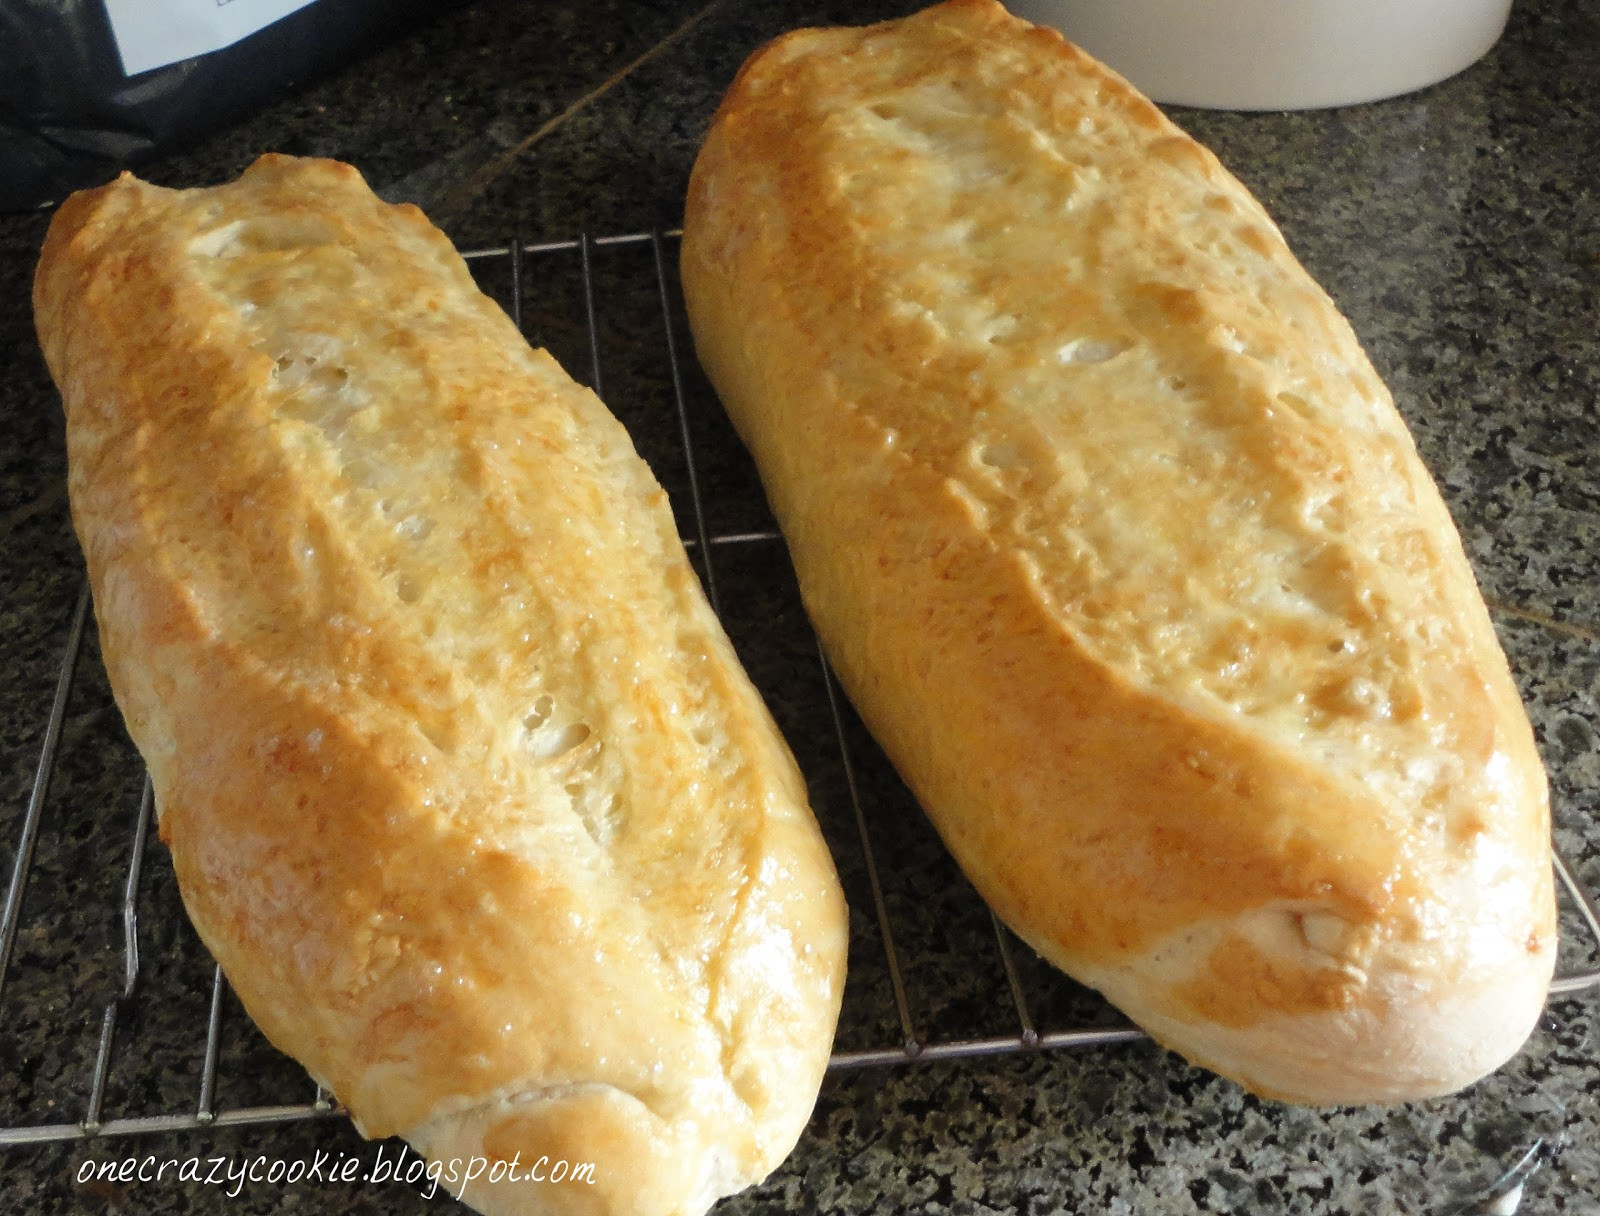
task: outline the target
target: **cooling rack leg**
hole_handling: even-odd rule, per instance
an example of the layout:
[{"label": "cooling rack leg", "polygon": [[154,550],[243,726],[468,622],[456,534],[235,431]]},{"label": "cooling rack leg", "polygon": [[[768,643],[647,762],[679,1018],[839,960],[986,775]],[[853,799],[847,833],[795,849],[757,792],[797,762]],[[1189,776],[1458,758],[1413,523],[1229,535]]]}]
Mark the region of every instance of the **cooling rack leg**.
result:
[{"label": "cooling rack leg", "polygon": [[195,1118],[202,1123],[211,1123],[215,1118],[214,1106],[217,1065],[225,984],[225,980],[220,965],[216,965],[214,969],[199,1098]]},{"label": "cooling rack leg", "polygon": [[661,234],[654,231],[651,235],[652,253],[668,364],[682,445],[684,451],[697,539],[705,570],[707,593],[714,610],[720,615],[720,607],[712,564],[711,545],[707,526],[675,337],[673,314]]},{"label": "cooling rack leg", "polygon": [[58,750],[63,722],[84,634],[90,599],[86,582],[79,593],[55,690],[9,882],[3,911],[0,915],[0,996],[4,991],[4,985],[12,954],[28,875]]},{"label": "cooling rack leg", "polygon": [[596,396],[604,397],[598,335],[596,295],[592,270],[592,240],[585,234],[580,237],[579,247],[581,266],[584,304],[590,359],[591,387]]},{"label": "cooling rack leg", "polygon": [[1007,932],[991,908],[989,913],[1002,964],[1020,1027],[1020,1039],[1025,1046],[1034,1047],[1039,1044],[1039,1035],[1031,1015],[1007,936]]},{"label": "cooling rack leg", "polygon": [[137,986],[140,966],[138,931],[138,901],[143,862],[153,810],[153,787],[147,774],[144,781],[139,808],[137,813],[121,910],[123,928],[124,968],[123,999],[131,998]]},{"label": "cooling rack leg", "polygon": [[[1600,953],[1600,910],[1593,895],[1582,885],[1571,862],[1559,849],[1552,848],[1552,861],[1559,878],[1575,902],[1590,937],[1594,950]],[[1551,983],[1550,992],[1552,996],[1576,993],[1600,984],[1600,967],[1583,970],[1556,976]]]},{"label": "cooling rack leg", "polygon": [[511,317],[518,330],[522,332],[523,318],[523,243],[519,235],[509,245],[511,283],[510,302]]},{"label": "cooling rack leg", "polygon": [[903,1051],[906,1056],[915,1058],[922,1050],[910,1013],[901,964],[894,940],[875,855],[859,795],[836,692],[836,684],[819,639],[817,645],[833,725],[866,866],[869,883],[903,1038]]},{"label": "cooling rack leg", "polygon": [[124,976],[119,995],[106,1003],[102,1017],[101,1030],[82,1129],[85,1135],[96,1135],[101,1128],[105,1090],[121,1007],[135,992],[139,974],[137,902],[144,853],[153,805],[153,790],[150,780],[146,774],[135,820],[121,910],[123,930]]},{"label": "cooling rack leg", "polygon": [[85,1116],[81,1126],[86,1135],[96,1134],[101,1126],[101,1116],[106,1083],[120,1004],[115,1000],[107,1002],[103,1013],[101,1030],[96,1059]]}]

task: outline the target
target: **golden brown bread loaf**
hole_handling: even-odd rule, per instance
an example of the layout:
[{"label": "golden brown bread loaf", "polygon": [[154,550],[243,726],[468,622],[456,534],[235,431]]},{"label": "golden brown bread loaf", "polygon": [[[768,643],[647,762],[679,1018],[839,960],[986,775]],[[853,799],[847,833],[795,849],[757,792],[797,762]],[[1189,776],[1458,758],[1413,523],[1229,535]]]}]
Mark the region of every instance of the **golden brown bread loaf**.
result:
[{"label": "golden brown bread loaf", "polygon": [[797,566],[805,599],[846,689],[984,897],[1042,955],[1101,990],[1169,1046],[1264,1093],[1316,1104],[1396,1100],[1456,1089],[1505,1061],[1536,1024],[1556,950],[1546,783],[1523,708],[1452,523],[1397,412],[1351,330],[1244,188],[1123,81],[1054,34],[1011,18],[992,0],[954,0],[898,22],[789,34],[751,58],[720,108],[691,178],[681,266],[698,353],[757,462]]},{"label": "golden brown bread loaf", "polygon": [[794,1145],[814,1102],[838,1013],[846,937],[842,897],[791,757],[700,592],[661,491],[614,418],[480,294],[454,248],[413,208],[382,205],[348,165],[271,156],[221,188],[173,192],[124,178],[66,202],[52,225],[35,284],[38,333],[67,407],[72,512],[88,560],[106,662],[131,733],[148,762],[186,908],[254,1020],[342,1101],[368,1136],[400,1134],[441,1163],[469,1159],[592,1163],[591,1180],[471,1183],[464,1198],[485,1213],[690,1214],[768,1173]]}]

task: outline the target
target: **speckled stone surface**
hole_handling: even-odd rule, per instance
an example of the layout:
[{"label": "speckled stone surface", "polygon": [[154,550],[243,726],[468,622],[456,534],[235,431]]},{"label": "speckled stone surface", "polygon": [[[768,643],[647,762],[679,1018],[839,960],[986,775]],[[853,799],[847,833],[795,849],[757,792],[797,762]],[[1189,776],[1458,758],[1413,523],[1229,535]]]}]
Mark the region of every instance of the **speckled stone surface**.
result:
[{"label": "speckled stone surface", "polygon": [[[1590,888],[1600,888],[1600,207],[1600,18],[1582,0],[1526,0],[1497,50],[1464,75],[1416,95],[1365,107],[1286,116],[1176,112],[1265,202],[1304,261],[1344,308],[1397,397],[1462,529],[1530,708],[1553,779],[1558,839]],[[1556,1000],[1528,1048],[1506,1069],[1462,1096],[1391,1110],[1301,1111],[1260,1101],[1143,1043],[833,1072],[796,1154],[768,1184],[721,1205],[719,1213],[1444,1213],[1469,1209],[1534,1142],[1542,1143],[1521,1211],[1600,1214],[1600,994]],[[645,3],[479,0],[146,173],[170,185],[218,181],[267,149],[340,156],[358,165],[387,197],[421,202],[463,247],[673,228],[697,141],[740,60],[765,38],[797,25],[892,16],[914,4],[797,0]],[[914,1037],[926,1043],[1017,1034],[1018,1020],[992,922],[846,705],[837,719],[781,545],[762,539],[713,545],[709,571],[730,633],[798,754],[852,905],[852,966],[838,1046],[844,1052],[896,1047],[904,1038],[851,791],[874,846]],[[108,694],[90,627],[70,699],[0,1009],[0,1126],[70,1125],[85,1118],[104,1016],[125,982],[123,901],[143,781]],[[82,575],[62,492],[64,462],[57,406],[33,344],[27,287],[46,216],[0,217],[0,883],[9,875]],[[713,537],[771,529],[754,474],[688,350],[666,238],[666,316],[649,242],[591,251],[602,390],[673,497],[686,536],[698,534],[695,493]],[[86,1163],[122,1158],[316,1161],[316,1153],[394,1160],[397,1144],[365,1145],[341,1117],[0,1148],[0,1212],[393,1213],[463,1210],[396,1182],[75,1182]],[[193,1112],[199,1102],[214,968],[184,921],[165,851],[152,839],[138,857],[138,989],[121,1008],[104,1078],[102,1119]],[[216,1044],[215,1111],[310,1102],[313,1087],[224,996]],[[593,377],[578,254],[529,255],[522,286],[524,326],[584,380]],[[1119,1016],[1009,942],[1029,1012],[1041,1030],[1122,1025]],[[1600,965],[1569,907],[1564,969]],[[476,262],[485,289],[510,304],[508,259]],[[680,426],[666,355],[669,335],[681,355],[686,426]]]}]

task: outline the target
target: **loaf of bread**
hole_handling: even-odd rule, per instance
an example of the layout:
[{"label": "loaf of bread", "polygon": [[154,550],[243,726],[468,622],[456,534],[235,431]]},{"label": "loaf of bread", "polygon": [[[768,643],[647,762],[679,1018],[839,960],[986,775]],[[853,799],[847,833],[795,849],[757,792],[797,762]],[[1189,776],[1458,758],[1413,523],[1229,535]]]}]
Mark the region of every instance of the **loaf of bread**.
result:
[{"label": "loaf of bread", "polygon": [[[65,203],[52,225],[35,282],[37,330],[66,407],[72,512],[88,563],[106,663],[130,732],[147,761],[186,908],[253,1019],[345,1104],[365,1135],[404,1135],[458,1191],[472,1159],[519,1164],[520,1179],[479,1166],[464,1199],[485,1213],[689,1214],[766,1175],[792,1148],[813,1106],[837,1020],[847,933],[841,892],[793,761],[701,593],[662,492],[615,419],[481,294],[451,244],[412,207],[383,205],[348,165],[267,156],[228,186],[174,192],[125,177]],[[540,1158],[572,1165],[572,1180],[530,1179]]]},{"label": "loaf of bread", "polygon": [[1040,954],[1105,994],[1168,1046],[1264,1094],[1317,1104],[1396,1101],[1460,1088],[1508,1059],[1536,1025],[1556,949],[1546,783],[1527,719],[1453,524],[1391,400],[1348,326],[1244,188],[1125,82],[1054,34],[1013,19],[993,0],[953,0],[898,22],[789,34],[751,58],[720,108],[691,178],[681,265],[698,353],[755,459],[798,569],[805,600],[846,690],[984,898]]}]

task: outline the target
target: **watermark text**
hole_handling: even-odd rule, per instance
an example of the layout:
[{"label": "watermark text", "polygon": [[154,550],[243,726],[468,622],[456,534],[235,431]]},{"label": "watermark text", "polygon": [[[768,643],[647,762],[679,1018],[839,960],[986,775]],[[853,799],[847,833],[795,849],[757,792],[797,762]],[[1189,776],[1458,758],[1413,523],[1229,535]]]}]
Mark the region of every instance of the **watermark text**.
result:
[{"label": "watermark text", "polygon": [[525,1161],[520,1151],[509,1161],[478,1156],[426,1159],[402,1144],[397,1151],[390,1145],[378,1144],[373,1155],[315,1151],[310,1158],[277,1158],[266,1155],[165,1157],[153,1154],[83,1160],[74,1174],[79,1185],[92,1182],[124,1184],[171,1182],[219,1187],[230,1197],[238,1197],[247,1185],[349,1184],[398,1182],[415,1186],[430,1200],[441,1187],[460,1200],[474,1184],[595,1185],[595,1167],[593,1162],[575,1162],[542,1154]]}]

